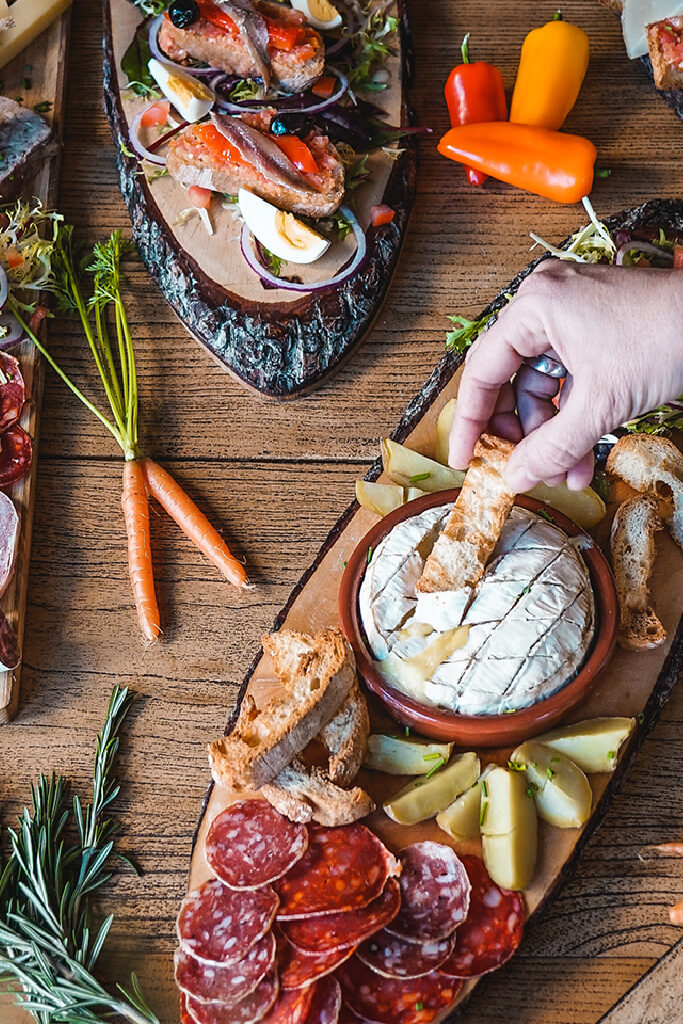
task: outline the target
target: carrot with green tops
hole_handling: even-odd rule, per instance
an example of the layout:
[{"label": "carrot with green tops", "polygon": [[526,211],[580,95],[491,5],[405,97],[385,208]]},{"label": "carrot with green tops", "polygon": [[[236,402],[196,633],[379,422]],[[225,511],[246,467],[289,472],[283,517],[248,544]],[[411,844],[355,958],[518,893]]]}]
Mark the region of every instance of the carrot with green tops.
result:
[{"label": "carrot with green tops", "polygon": [[[81,263],[74,254],[71,226],[61,226],[56,238],[53,264],[56,282],[55,288],[61,305],[78,311],[112,414],[111,419],[104,415],[68,377],[46,349],[30,326],[23,321],[21,309],[10,298],[10,306],[28,335],[66,385],[112,434],[125,455],[121,503],[127,532],[129,573],[140,627],[145,641],[151,645],[158,640],[161,630],[154,583],[149,524],[148,492],[155,497],[199,549],[236,587],[245,588],[249,584],[244,568],[231,554],[227,544],[168,472],[149,459],[141,459],[138,449],[138,394],[134,348],[121,292],[120,261],[133,248],[132,243],[122,240],[119,231],[113,232],[108,240],[95,245],[87,272],[92,273],[93,293],[87,303],[83,296]],[[112,313],[115,344],[111,339],[109,320]]]}]

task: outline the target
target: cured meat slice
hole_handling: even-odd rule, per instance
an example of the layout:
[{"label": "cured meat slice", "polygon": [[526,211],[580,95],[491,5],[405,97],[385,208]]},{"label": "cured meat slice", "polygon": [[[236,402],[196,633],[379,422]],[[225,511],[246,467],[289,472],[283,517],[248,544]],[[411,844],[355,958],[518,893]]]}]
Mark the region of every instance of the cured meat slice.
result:
[{"label": "cured meat slice", "polygon": [[33,454],[33,447],[30,435],[16,423],[0,435],[0,487],[7,486],[24,478],[30,470]]},{"label": "cured meat slice", "polygon": [[446,961],[453,950],[455,941],[454,935],[437,941],[420,944],[407,941],[386,931],[382,930],[360,946],[357,951],[358,959],[378,974],[391,978],[413,979],[428,975]]},{"label": "cured meat slice", "polygon": [[185,994],[181,992],[180,1005],[180,1024],[194,1024],[187,1007],[187,998]]},{"label": "cured meat slice", "polygon": [[263,799],[249,799],[233,804],[214,819],[206,839],[205,852],[209,865],[220,880],[235,889],[255,889],[281,878],[302,858],[308,846],[308,831],[304,825],[290,821]]},{"label": "cured meat slice", "polygon": [[482,860],[478,857],[469,855],[462,858],[472,885],[470,908],[466,921],[459,927],[455,935],[454,951],[441,967],[441,971],[452,977],[465,979],[479,976],[497,969],[511,957],[521,942],[526,916],[526,907],[521,894],[502,889],[490,879]]},{"label": "cured meat slice", "polygon": [[451,847],[433,842],[422,842],[406,847],[400,854],[402,869],[400,880],[401,894],[401,909],[388,928],[391,933],[412,942],[432,942],[448,937],[467,916],[471,885],[464,866]]},{"label": "cured meat slice", "polygon": [[187,895],[182,902],[177,922],[177,930],[180,947],[201,961],[226,965],[237,963],[245,957],[249,951],[270,928],[274,919],[278,903],[277,894],[269,887],[247,892],[234,891],[217,879],[212,879]]},{"label": "cured meat slice", "polygon": [[352,947],[362,942],[387,925],[394,919],[400,908],[400,887],[396,878],[389,878],[382,894],[365,907],[357,910],[312,917],[306,920],[286,922],[282,922],[280,926],[284,934],[293,945],[305,952],[325,952],[338,951]]},{"label": "cured meat slice", "polygon": [[20,519],[13,502],[7,495],[0,491],[0,595],[5,591],[13,572],[20,529]]},{"label": "cured meat slice", "polygon": [[176,982],[180,990],[200,1002],[216,1002],[228,1005],[234,1005],[255,990],[257,986],[274,965],[276,949],[275,935],[269,931],[253,945],[244,958],[234,964],[210,964],[198,960],[183,949],[177,949],[174,956]]},{"label": "cured meat slice", "polygon": [[338,976],[344,1000],[353,1012],[365,1020],[377,1024],[430,1024],[438,1012],[451,1004],[462,987],[462,982],[435,971],[423,977],[408,980],[381,977],[354,956],[339,969]]},{"label": "cured meat slice", "polygon": [[314,915],[354,910],[367,906],[381,893],[388,878],[400,873],[400,865],[378,838],[364,826],[356,823],[340,827],[310,829],[308,850],[287,875],[274,884],[280,898],[279,920],[298,920]]},{"label": "cured meat slice", "polygon": [[18,642],[15,631],[7,619],[2,609],[0,609],[0,670],[12,670],[18,666],[21,657]]},{"label": "cured meat slice", "polygon": [[23,408],[25,397],[25,387],[18,360],[8,353],[0,352],[0,434],[19,420]]},{"label": "cured meat slice", "polygon": [[305,953],[295,947],[286,939],[282,937],[278,950],[278,966],[281,989],[286,990],[303,987],[311,984],[318,979],[330,974],[347,959],[352,955],[354,947],[337,951],[321,953]]},{"label": "cured meat slice", "polygon": [[317,986],[305,1024],[338,1024],[342,1000],[339,982],[333,977],[325,977]]},{"label": "cured meat slice", "polygon": [[231,1006],[217,1003],[204,1003],[186,995],[186,1007],[194,1024],[255,1024],[264,1019],[277,1000],[279,989],[277,971],[271,971],[260,983],[254,991],[239,1002]]},{"label": "cured meat slice", "polygon": [[280,991],[279,997],[262,1024],[304,1024],[311,1006],[317,986],[312,985],[306,987],[284,991]]}]

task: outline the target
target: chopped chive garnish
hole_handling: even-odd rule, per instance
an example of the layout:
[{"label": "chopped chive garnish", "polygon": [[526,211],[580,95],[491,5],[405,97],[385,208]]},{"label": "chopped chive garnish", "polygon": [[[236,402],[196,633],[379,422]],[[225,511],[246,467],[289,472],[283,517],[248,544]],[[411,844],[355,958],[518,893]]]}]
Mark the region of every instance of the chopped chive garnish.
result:
[{"label": "chopped chive garnish", "polygon": [[560,761],[561,760],[559,756],[555,756],[551,757],[551,762],[554,763],[559,763]]},{"label": "chopped chive garnish", "polygon": [[553,780],[552,779],[556,773],[552,768],[548,767],[546,769],[546,774],[549,780]]},{"label": "chopped chive garnish", "polygon": [[506,708],[505,710],[505,714],[511,714],[516,713],[516,709],[512,708]]},{"label": "chopped chive garnish", "polygon": [[415,1009],[419,1012],[423,1010],[423,1003],[418,1001],[415,1005]]},{"label": "chopped chive garnish", "polygon": [[428,479],[431,475],[429,471],[420,473],[414,475],[409,478],[409,482],[412,484]]},{"label": "chopped chive garnish", "polygon": [[481,780],[482,793],[485,798],[488,798],[488,791],[487,784],[485,779]]},{"label": "chopped chive garnish", "polygon": [[611,176],[612,170],[611,168],[600,168],[595,171],[597,178],[605,179]]},{"label": "chopped chive garnish", "polygon": [[538,787],[535,783],[531,783],[529,787],[527,788],[526,793],[527,797],[533,798],[534,794],[538,791]]},{"label": "chopped chive garnish", "polygon": [[343,568],[345,569],[347,566],[348,563],[345,559],[342,563]]},{"label": "chopped chive garnish", "polygon": [[48,112],[52,107],[52,102],[48,100],[44,100],[39,102],[34,105],[34,111],[40,114]]},{"label": "chopped chive garnish", "polygon": [[405,735],[407,738],[410,734],[409,726],[406,725],[405,728]]},{"label": "chopped chive garnish", "polygon": [[520,772],[526,771],[527,767],[526,763],[519,763],[508,759],[508,767],[511,771],[515,771]]},{"label": "chopped chive garnish", "polygon": [[423,760],[428,761],[443,757],[443,755],[437,752],[423,755]]},{"label": "chopped chive garnish", "polygon": [[373,547],[369,545],[367,559],[368,565],[371,561],[373,552]]},{"label": "chopped chive garnish", "polygon": [[538,515],[545,519],[550,523],[553,524],[554,520],[548,511],[542,509],[538,511]]},{"label": "chopped chive garnish", "polygon": [[488,806],[488,802],[482,802],[480,813],[479,821],[479,825],[480,829],[483,827],[485,820]]},{"label": "chopped chive garnish", "polygon": [[609,751],[608,752],[607,757],[611,760],[615,759],[617,753],[613,750]]},{"label": "chopped chive garnish", "polygon": [[641,713],[637,716],[637,720],[639,724],[643,724],[644,720],[644,715],[645,714]]},{"label": "chopped chive garnish", "polygon": [[446,763],[445,759],[442,755],[438,755],[440,760],[436,762],[432,768],[426,774],[425,778],[430,779],[432,775]]}]

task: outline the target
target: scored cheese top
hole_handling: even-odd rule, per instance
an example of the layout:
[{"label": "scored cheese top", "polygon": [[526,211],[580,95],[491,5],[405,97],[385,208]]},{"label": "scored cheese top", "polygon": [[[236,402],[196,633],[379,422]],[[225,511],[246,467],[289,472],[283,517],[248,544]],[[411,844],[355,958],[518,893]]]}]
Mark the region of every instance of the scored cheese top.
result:
[{"label": "scored cheese top", "polygon": [[451,505],[428,510],[397,525],[375,549],[359,592],[359,610],[368,645],[382,673],[392,685],[421,702],[472,715],[498,714],[526,707],[554,693],[573,678],[586,657],[594,632],[595,606],[589,572],[577,546],[562,530],[526,509],[514,508],[504,526],[484,576],[475,589],[428,596],[432,601],[418,603],[416,586],[426,559],[451,510]]}]

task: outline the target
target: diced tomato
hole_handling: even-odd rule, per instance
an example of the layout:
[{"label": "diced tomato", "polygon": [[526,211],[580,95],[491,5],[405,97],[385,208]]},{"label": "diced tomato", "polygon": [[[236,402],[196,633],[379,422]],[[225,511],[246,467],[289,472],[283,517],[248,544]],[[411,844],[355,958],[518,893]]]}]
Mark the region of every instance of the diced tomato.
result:
[{"label": "diced tomato", "polygon": [[677,269],[683,269],[683,244],[676,244],[674,248],[673,259],[673,267]]},{"label": "diced tomato", "polygon": [[48,308],[39,304],[33,313],[29,322],[29,329],[36,335],[42,321],[49,313]]},{"label": "diced tomato", "polygon": [[183,140],[183,144],[210,153],[213,158],[219,162],[244,164],[244,161],[238,149],[229,142],[226,138],[212,123],[195,124],[191,130],[186,133]]},{"label": "diced tomato", "polygon": [[289,52],[306,40],[306,31],[301,27],[297,25],[279,21],[266,17],[264,19],[268,29],[270,46],[278,50]]},{"label": "diced tomato", "polygon": [[5,255],[6,262],[9,269],[14,269],[22,265],[24,261],[24,257],[15,249],[11,248],[6,250]]},{"label": "diced tomato", "polygon": [[370,220],[372,225],[376,227],[384,225],[392,222],[396,212],[390,207],[386,205],[379,205],[377,206],[373,206],[370,211]]},{"label": "diced tomato", "polygon": [[188,190],[189,199],[195,208],[209,209],[211,203],[212,193],[210,189],[203,188],[199,186],[191,186]]},{"label": "diced tomato", "polygon": [[199,11],[201,16],[213,25],[229,34],[233,38],[239,38],[240,34],[239,28],[232,18],[216,4],[209,0],[197,0]]},{"label": "diced tomato", "polygon": [[280,136],[273,136],[273,139],[282,152],[287,156],[297,169],[307,174],[319,174],[319,168],[309,147],[297,135],[282,135]]},{"label": "diced tomato", "polygon": [[663,20],[659,23],[658,42],[664,61],[668,64],[678,67],[683,60],[683,17],[674,16]]},{"label": "diced tomato", "polygon": [[325,76],[318,80],[311,88],[312,93],[322,98],[329,98],[334,91],[337,80],[331,76]]},{"label": "diced tomato", "polygon": [[144,127],[150,127],[166,123],[170,112],[170,102],[166,100],[159,100],[146,109],[142,115],[140,124]]}]

